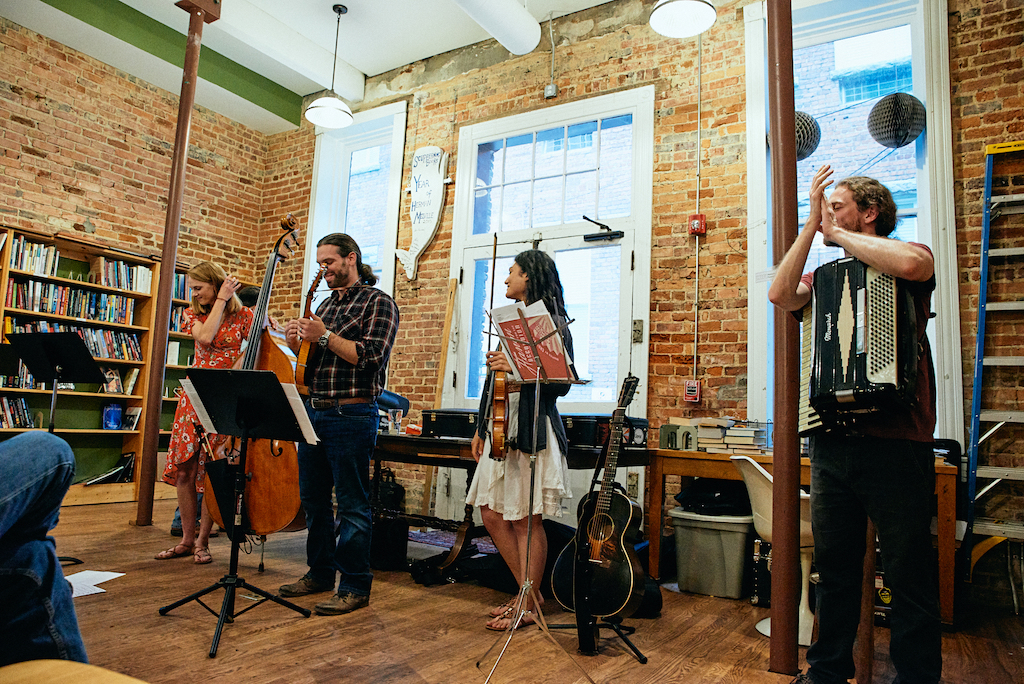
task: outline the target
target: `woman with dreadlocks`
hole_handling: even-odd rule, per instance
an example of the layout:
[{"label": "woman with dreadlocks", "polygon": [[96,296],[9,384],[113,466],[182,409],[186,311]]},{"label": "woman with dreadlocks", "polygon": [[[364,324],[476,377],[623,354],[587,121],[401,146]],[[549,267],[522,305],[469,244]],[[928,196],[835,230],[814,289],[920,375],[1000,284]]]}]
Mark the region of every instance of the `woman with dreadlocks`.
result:
[{"label": "woman with dreadlocks", "polygon": [[[572,385],[547,383],[540,386],[539,428],[536,438],[537,455],[533,510],[529,511],[531,474],[530,461],[534,443],[533,426],[535,395],[533,384],[524,385],[521,392],[510,384],[505,439],[507,452],[503,461],[482,455],[491,453],[487,417],[491,398],[484,391],[477,423],[478,430],[472,441],[472,453],[478,465],[467,496],[467,503],[478,507],[487,531],[520,586],[528,579],[534,589],[527,595],[524,615],[517,626],[534,623],[534,602],[543,602],[539,588],[546,562],[547,541],[542,524],[542,514],[561,516],[561,500],[571,496],[566,455],[568,447],[563,424],[556,407],[556,398],[567,394]],[[561,283],[553,259],[541,250],[528,250],[517,255],[506,279],[506,297],[528,305],[543,300],[557,327],[567,320]],[[516,596],[508,602],[493,609],[486,629],[504,631],[516,618]],[[511,372],[512,368],[504,350],[487,352],[487,366],[492,371]],[[572,340],[567,328],[562,333],[565,349],[572,356]],[[533,534],[528,535],[531,515]]]}]

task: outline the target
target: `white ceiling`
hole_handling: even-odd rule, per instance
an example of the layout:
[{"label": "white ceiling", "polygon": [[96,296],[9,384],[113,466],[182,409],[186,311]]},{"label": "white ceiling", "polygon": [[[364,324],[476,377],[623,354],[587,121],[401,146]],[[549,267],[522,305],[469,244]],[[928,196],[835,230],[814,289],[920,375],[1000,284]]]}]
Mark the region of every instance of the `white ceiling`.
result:
[{"label": "white ceiling", "polygon": [[[204,26],[202,44],[302,97],[330,87],[337,20],[332,0],[223,0],[220,19]],[[490,35],[451,0],[343,0],[349,11],[341,17],[335,90],[350,103],[362,100],[364,79],[432,56],[489,39]],[[1,16],[174,93],[180,92],[181,69],[63,12],[40,0],[0,0]],[[293,124],[234,93],[200,79],[196,96],[197,103],[263,132],[273,133],[296,128]],[[126,5],[182,34],[182,47],[188,30],[188,14],[169,0],[119,0]],[[542,22],[598,5],[609,0],[514,0],[524,4],[532,16]]]}]

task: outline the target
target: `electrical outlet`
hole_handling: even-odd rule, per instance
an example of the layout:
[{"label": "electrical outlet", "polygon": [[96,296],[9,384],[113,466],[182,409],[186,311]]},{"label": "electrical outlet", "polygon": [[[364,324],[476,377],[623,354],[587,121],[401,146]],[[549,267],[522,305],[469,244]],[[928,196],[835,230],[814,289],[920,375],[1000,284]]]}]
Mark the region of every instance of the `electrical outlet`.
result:
[{"label": "electrical outlet", "polygon": [[550,83],[544,87],[544,95],[545,99],[550,99],[556,97],[558,93],[558,86],[554,83]]}]

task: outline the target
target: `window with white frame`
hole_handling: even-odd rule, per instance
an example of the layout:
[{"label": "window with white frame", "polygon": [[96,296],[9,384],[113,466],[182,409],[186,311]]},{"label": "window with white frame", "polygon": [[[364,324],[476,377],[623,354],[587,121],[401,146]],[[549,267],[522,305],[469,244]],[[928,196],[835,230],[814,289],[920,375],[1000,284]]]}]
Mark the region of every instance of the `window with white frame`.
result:
[{"label": "window with white frame", "polygon": [[401,180],[406,122],[406,102],[398,103],[355,114],[354,124],[342,129],[317,131],[310,211],[311,220],[306,236],[305,281],[310,281],[317,270],[315,245],[325,235],[336,232],[348,233],[360,246],[363,262],[371,266],[379,279],[377,286],[390,294],[393,290],[395,274],[395,253],[401,194]]},{"label": "window with white frame", "polygon": [[[800,86],[796,89],[796,109],[813,115],[821,128],[821,141],[816,152],[798,164],[797,174],[800,227],[807,217],[809,185],[816,169],[825,162],[834,168],[833,180],[853,175],[875,176],[893,192],[900,220],[894,238],[929,244],[935,257],[937,287],[931,303],[942,326],[928,325],[939,384],[937,436],[962,439],[963,424],[955,238],[948,228],[953,222],[952,196],[947,192],[934,193],[932,189],[952,186],[948,73],[945,13],[922,0],[805,0],[794,8],[794,75]],[[748,221],[749,289],[748,330],[750,349],[748,375],[748,414],[750,418],[771,419],[774,399],[773,314],[766,295],[772,272],[772,233],[770,221],[768,181],[770,152],[764,144],[767,127],[766,27],[764,2],[745,7],[748,117]],[[928,129],[915,143],[894,150],[880,146],[867,132],[867,114],[882,95],[908,90],[925,103],[928,110]],[[824,247],[818,235],[805,271],[840,256],[842,251]],[[845,91],[858,77],[864,87],[856,93]]]},{"label": "window with white frame", "polygon": [[[494,346],[488,335],[487,309],[507,303],[502,283],[515,254],[533,246],[549,252],[555,260],[563,284],[578,373],[590,382],[573,388],[560,405],[577,411],[610,412],[617,396],[619,380],[629,371],[646,378],[647,343],[634,344],[626,321],[638,320],[645,331],[648,316],[651,191],[653,176],[653,88],[647,87],[460,128],[452,254],[452,277],[461,277],[461,333],[449,367],[455,369],[447,390],[456,406],[474,406],[482,391],[486,371],[484,361],[486,351]],[[583,217],[599,222],[624,235],[618,239],[592,240],[602,230]],[[498,259],[492,267],[494,236],[498,234]],[[645,258],[633,259],[639,249]]]}]

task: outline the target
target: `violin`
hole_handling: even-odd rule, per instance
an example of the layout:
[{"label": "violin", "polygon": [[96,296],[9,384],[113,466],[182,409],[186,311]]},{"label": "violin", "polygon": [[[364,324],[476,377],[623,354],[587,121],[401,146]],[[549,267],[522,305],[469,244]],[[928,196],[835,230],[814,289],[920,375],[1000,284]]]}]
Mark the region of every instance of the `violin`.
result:
[{"label": "violin", "polygon": [[[311,371],[308,364],[309,358],[313,351],[314,343],[307,340],[301,340],[300,346],[297,356],[297,361],[295,370],[296,386],[299,393],[305,396],[309,394],[309,385],[312,380]],[[315,293],[326,271],[326,267],[321,265],[306,295],[303,318],[309,319],[312,314],[312,304]]]},{"label": "violin", "polygon": [[[508,408],[508,393],[505,373],[491,370],[488,374],[487,390],[490,398],[492,424],[491,429],[491,450],[490,455],[493,460],[502,461],[505,457],[505,437],[507,433]],[[493,309],[494,288],[497,275],[495,271],[498,237],[495,233],[492,254],[490,296],[490,308]]]},{"label": "violin", "polygon": [[[301,503],[299,497],[297,450],[295,442],[269,439],[254,439],[249,441],[246,460],[245,506],[249,525],[248,534],[264,535],[279,531],[287,527],[301,515]],[[274,275],[278,263],[289,257],[298,241],[295,217],[289,214],[279,222],[284,232],[276,242],[270,254],[241,368],[247,370],[272,370],[282,384],[295,383],[295,372],[288,357],[274,341],[267,327],[269,304]],[[215,522],[229,530],[215,496],[211,480],[207,473],[204,499]],[[229,456],[240,451],[238,440],[232,437],[216,447],[216,457]]]},{"label": "violin", "polygon": [[489,386],[492,424],[491,429],[491,448],[490,455],[493,460],[501,461],[505,458],[508,415],[508,402],[507,373],[493,370],[489,372]]}]

